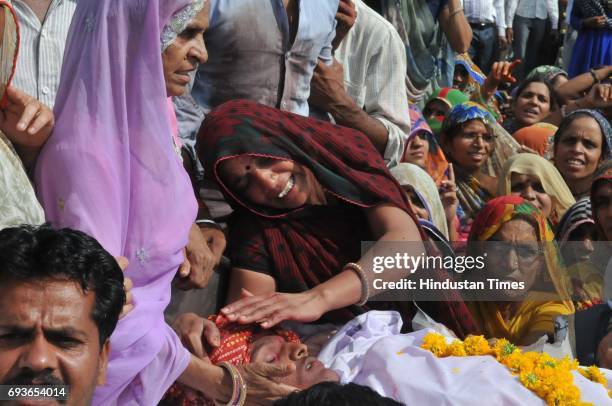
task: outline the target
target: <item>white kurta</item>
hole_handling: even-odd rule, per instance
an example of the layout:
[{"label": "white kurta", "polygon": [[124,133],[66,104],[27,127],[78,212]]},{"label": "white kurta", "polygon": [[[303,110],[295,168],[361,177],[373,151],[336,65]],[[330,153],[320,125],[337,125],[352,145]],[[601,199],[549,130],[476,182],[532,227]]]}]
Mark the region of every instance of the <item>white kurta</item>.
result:
[{"label": "white kurta", "polygon": [[[337,372],[342,383],[351,382],[368,386],[385,396],[413,405],[462,405],[471,406],[480,404],[495,405],[545,405],[544,401],[522,385],[506,368],[491,356],[454,357],[438,358],[429,351],[420,348],[423,338],[430,330],[422,330],[407,334],[400,334],[402,322],[399,313],[388,311],[371,311],[356,318],[344,326],[321,351],[318,357],[325,365]],[[575,373],[574,382],[580,389],[583,401],[599,405],[612,405],[605,388]]]}]

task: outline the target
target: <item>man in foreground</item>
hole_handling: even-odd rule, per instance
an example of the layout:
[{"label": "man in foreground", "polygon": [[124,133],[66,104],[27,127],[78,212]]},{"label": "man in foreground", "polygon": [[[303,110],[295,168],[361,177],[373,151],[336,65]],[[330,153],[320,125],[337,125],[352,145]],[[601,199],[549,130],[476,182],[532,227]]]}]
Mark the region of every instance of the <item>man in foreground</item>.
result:
[{"label": "man in foreground", "polygon": [[116,260],[92,238],[81,232],[68,229],[54,230],[46,226],[38,227],[24,226],[0,230],[0,385],[69,385],[67,405],[89,405],[96,385],[104,384],[109,350],[109,338],[116,325],[126,299],[123,274]]}]

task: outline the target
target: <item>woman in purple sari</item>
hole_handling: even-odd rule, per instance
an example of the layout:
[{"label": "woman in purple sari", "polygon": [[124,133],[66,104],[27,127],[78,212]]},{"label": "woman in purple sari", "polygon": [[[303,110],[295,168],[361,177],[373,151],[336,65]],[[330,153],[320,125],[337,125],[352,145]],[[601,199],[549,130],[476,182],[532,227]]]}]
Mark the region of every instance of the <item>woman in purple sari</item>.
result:
[{"label": "woman in purple sari", "polygon": [[[105,385],[97,388],[93,403],[97,405],[155,405],[175,379],[202,391],[212,398],[226,401],[230,398],[236,371],[227,370],[207,364],[193,356],[182,346],[179,338],[165,322],[163,313],[170,300],[170,284],[183,260],[189,232],[196,215],[196,204],[190,182],[173,143],[167,97],[181,94],[189,82],[189,73],[207,58],[202,35],[208,24],[208,8],[205,0],[81,0],[78,4],[72,23],[55,111],[57,118],[55,133],[47,143],[38,161],[36,179],[47,217],[55,227],[72,227],[86,232],[95,237],[112,255],[128,257],[130,264],[126,273],[133,281],[133,310],[121,320],[111,338],[111,351]],[[268,398],[285,394],[287,389],[262,377],[275,372],[268,364],[239,371],[251,394],[258,398]]]}]

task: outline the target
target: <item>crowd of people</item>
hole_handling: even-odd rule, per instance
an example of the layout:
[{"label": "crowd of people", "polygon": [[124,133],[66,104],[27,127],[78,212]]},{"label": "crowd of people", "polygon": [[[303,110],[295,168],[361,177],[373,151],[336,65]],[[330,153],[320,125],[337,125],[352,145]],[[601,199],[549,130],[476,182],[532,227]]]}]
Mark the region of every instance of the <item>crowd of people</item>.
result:
[{"label": "crowd of people", "polygon": [[[571,404],[565,382],[553,382],[546,391],[499,360],[499,351],[551,351],[573,363],[576,398],[596,405],[612,403],[600,374],[612,382],[612,283],[612,7],[609,0],[272,0],[0,0],[0,385],[69,385],[68,405],[231,405],[474,404],[486,397],[493,404]],[[427,283],[447,286],[415,293],[378,287],[374,279],[395,287],[400,265],[383,274],[373,269],[373,255],[393,256],[398,247],[410,258],[485,258],[479,274],[438,265],[426,271]],[[473,296],[459,288],[485,280],[505,282],[485,295]],[[429,344],[432,330],[446,337],[452,356]],[[474,351],[459,342],[488,342],[497,352]],[[415,269],[411,281],[423,278],[423,269]],[[598,369],[579,370],[578,363]]]}]

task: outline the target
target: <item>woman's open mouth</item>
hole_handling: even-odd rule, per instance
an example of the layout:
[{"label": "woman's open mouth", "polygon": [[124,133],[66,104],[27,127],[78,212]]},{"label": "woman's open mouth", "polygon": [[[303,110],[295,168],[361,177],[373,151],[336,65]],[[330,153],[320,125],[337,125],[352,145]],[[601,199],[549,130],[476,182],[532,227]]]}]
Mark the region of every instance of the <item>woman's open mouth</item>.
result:
[{"label": "woman's open mouth", "polygon": [[485,159],[485,154],[481,152],[470,152],[469,155],[471,159],[477,162],[479,162]]},{"label": "woman's open mouth", "polygon": [[528,108],[523,110],[524,115],[530,118],[537,118],[539,115],[539,113],[537,109],[533,108]]},{"label": "woman's open mouth", "polygon": [[294,175],[291,175],[288,180],[283,190],[279,193],[278,198],[284,198],[292,189],[295,183],[295,180]]},{"label": "woman's open mouth", "polygon": [[567,168],[572,169],[578,170],[584,168],[585,164],[584,160],[583,160],[576,158],[571,158],[566,160]]}]

